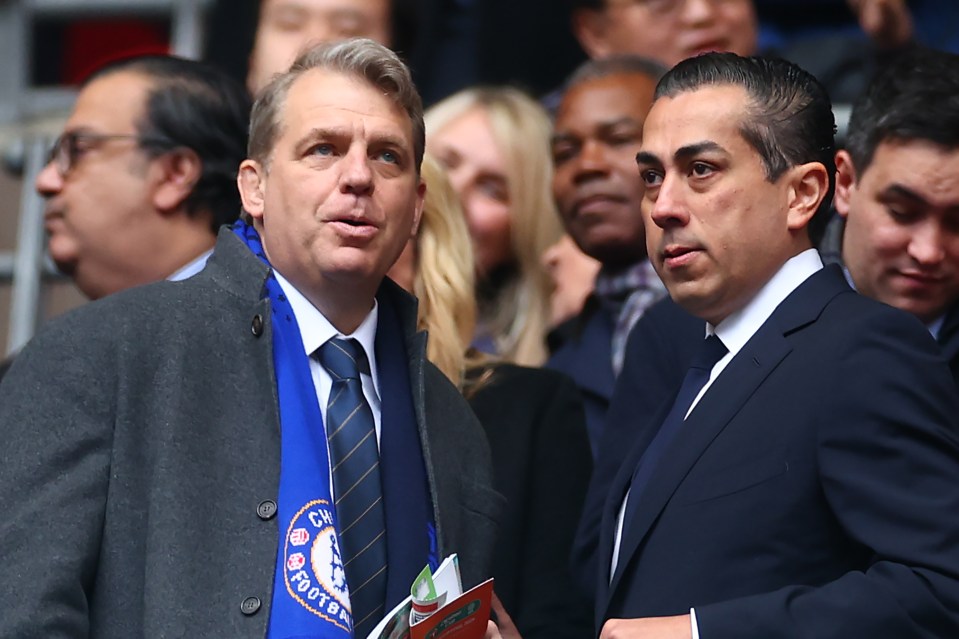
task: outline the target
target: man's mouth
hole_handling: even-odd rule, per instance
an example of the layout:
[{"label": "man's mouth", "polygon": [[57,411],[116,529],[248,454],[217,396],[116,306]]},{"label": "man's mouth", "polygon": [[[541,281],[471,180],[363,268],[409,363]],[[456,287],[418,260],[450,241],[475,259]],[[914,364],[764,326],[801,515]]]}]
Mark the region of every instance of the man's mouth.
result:
[{"label": "man's mouth", "polygon": [[667,246],[662,250],[663,265],[671,269],[680,268],[686,266],[695,259],[702,249],[692,246],[686,245],[672,244]]},{"label": "man's mouth", "polygon": [[611,206],[615,206],[620,205],[626,202],[626,198],[614,193],[601,192],[597,192],[578,197],[574,204],[574,211],[576,215],[583,215],[588,216],[592,214],[603,213]]}]

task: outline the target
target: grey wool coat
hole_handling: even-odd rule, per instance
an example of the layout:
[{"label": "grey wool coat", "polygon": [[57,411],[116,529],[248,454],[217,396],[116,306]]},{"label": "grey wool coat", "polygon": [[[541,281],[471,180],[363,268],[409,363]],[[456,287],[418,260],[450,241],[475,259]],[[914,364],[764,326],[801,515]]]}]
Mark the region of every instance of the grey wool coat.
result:
[{"label": "grey wool coat", "polygon": [[[120,293],[85,306],[48,324],[20,354],[0,390],[0,637],[60,637],[133,638],[186,637],[263,638],[268,624],[279,531],[269,507],[279,491],[280,439],[268,299],[261,299],[267,268],[228,230],[223,230],[205,271],[185,282],[164,282]],[[415,412],[429,481],[440,555],[459,552],[465,583],[487,577],[501,498],[492,488],[488,448],[482,429],[458,392],[425,358],[425,335],[415,332],[415,301],[387,280],[379,294],[392,296],[403,320]]]}]

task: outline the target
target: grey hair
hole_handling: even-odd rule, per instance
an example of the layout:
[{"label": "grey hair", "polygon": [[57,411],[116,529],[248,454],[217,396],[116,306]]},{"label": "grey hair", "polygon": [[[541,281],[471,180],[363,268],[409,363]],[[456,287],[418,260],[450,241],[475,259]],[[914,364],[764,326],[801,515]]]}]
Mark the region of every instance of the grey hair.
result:
[{"label": "grey hair", "polygon": [[563,88],[563,94],[582,83],[602,79],[610,76],[627,75],[644,75],[655,81],[659,81],[668,69],[665,65],[651,59],[636,55],[628,54],[620,54],[607,57],[587,60],[575,69],[565,82]]},{"label": "grey hair", "polygon": [[303,74],[314,69],[331,71],[366,81],[373,87],[380,90],[409,116],[412,127],[415,167],[419,173],[425,147],[425,130],[422,100],[413,82],[409,69],[394,52],[373,40],[355,38],[336,42],[320,44],[302,53],[285,73],[277,74],[258,94],[251,112],[248,157],[267,166],[281,129],[280,114],[291,86]]}]

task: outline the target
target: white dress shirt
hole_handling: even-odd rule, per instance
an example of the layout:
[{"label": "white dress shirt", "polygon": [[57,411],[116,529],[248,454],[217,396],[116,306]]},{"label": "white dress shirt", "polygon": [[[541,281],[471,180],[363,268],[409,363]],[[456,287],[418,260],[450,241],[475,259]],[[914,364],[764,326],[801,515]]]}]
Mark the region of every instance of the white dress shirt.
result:
[{"label": "white dress shirt", "polygon": [[198,256],[182,267],[166,278],[168,281],[178,281],[186,279],[200,272],[205,266],[207,261],[213,252],[212,247]]},{"label": "white dress shirt", "polygon": [[351,335],[342,335],[312,303],[278,272],[274,270],[274,274],[291,306],[299,328],[305,352],[307,356],[319,406],[325,426],[327,405],[333,382],[331,376],[314,355],[317,350],[331,338],[356,339],[363,348],[369,362],[371,375],[360,373],[364,395],[372,410],[377,441],[379,445],[381,425],[381,405],[374,345],[378,318],[378,306],[375,300],[372,309],[357,329]]},{"label": "white dress shirt", "polygon": [[[716,333],[729,352],[712,367],[708,380],[694,400],[686,414],[687,418],[718,376],[786,298],[807,279],[823,267],[818,251],[810,248],[788,260],[744,307],[730,315],[716,326],[705,323],[705,337]],[[618,512],[609,579],[615,574],[623,531],[623,519],[629,495],[628,490]],[[700,639],[694,610],[690,609],[693,639]]]}]

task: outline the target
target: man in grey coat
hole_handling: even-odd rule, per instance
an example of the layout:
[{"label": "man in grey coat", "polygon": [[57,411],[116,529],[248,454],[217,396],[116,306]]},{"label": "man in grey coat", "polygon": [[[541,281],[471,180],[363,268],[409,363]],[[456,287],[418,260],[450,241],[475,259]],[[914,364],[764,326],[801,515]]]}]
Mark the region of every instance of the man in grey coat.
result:
[{"label": "man in grey coat", "polygon": [[[415,332],[415,302],[383,276],[417,227],[424,191],[418,170],[423,150],[422,106],[404,65],[388,50],[370,41],[349,41],[308,51],[264,92],[253,109],[249,155],[237,177],[247,219],[222,230],[206,270],[183,282],[162,282],[110,296],[52,322],[28,345],[0,386],[0,501],[6,509],[0,525],[4,562],[0,584],[0,637],[360,637],[403,597],[421,567],[457,551],[466,586],[486,578],[500,498],[491,488],[488,449],[479,425],[456,390],[425,359],[425,336]],[[349,476],[355,460],[369,454],[370,465]],[[338,438],[353,437],[345,454]]]}]

